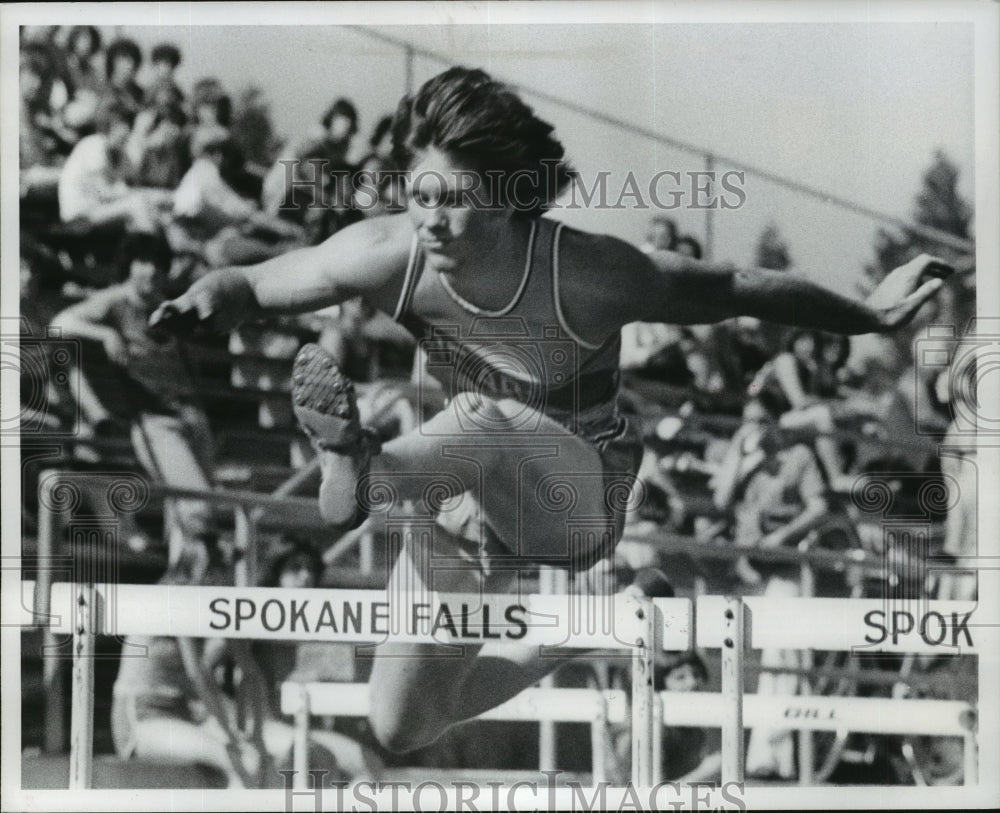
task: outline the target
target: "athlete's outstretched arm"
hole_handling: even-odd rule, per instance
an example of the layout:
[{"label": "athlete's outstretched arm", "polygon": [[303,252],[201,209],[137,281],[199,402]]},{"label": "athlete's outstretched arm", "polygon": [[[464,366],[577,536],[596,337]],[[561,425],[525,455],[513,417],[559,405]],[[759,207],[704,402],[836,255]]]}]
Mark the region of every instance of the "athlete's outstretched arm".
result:
[{"label": "athlete's outstretched arm", "polygon": [[924,254],[890,272],[867,299],[862,301],[843,296],[794,274],[757,268],[739,269],[698,261],[669,252],[657,252],[648,257],[644,276],[651,294],[645,320],[687,324],[710,323],[741,315],[753,316],[769,321],[845,334],[856,334],[891,331],[908,323],[923,304],[937,292],[953,269],[942,260]]},{"label": "athlete's outstretched arm", "polygon": [[338,232],[318,246],[296,250],[254,266],[225,268],[211,272],[176,299],[163,303],[151,317],[150,325],[197,322],[214,330],[223,331],[231,329],[243,321],[270,314],[289,314],[309,312],[359,296],[376,297],[406,266],[413,231],[404,216],[366,220]]}]

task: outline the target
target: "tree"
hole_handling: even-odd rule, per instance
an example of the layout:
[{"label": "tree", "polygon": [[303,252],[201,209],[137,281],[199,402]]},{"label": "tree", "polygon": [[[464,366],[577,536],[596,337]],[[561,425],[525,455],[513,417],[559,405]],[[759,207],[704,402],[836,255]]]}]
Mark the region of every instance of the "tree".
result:
[{"label": "tree", "polygon": [[[937,150],[931,165],[924,175],[922,187],[917,196],[913,219],[916,224],[929,226],[965,239],[969,239],[973,213],[970,204],[960,196],[957,187],[959,171],[943,151]],[[865,279],[860,286],[870,290],[890,271],[922,252],[934,254],[952,262],[960,260],[960,253],[925,236],[909,230],[893,230],[881,227],[876,234],[874,262],[865,267]]]},{"label": "tree", "polygon": [[[967,240],[972,238],[973,207],[958,193],[959,169],[942,150],[936,150],[930,167],[924,172],[921,189],[916,196],[912,219],[914,223],[931,227]],[[878,228],[875,240],[873,261],[864,269],[864,278],[858,283],[859,293],[866,296],[888,272],[923,252],[938,256],[961,269],[973,260],[962,252],[909,229]],[[959,331],[964,330],[975,313],[975,274],[963,274],[952,284],[946,285],[937,296],[934,307],[924,307],[909,327],[894,334],[893,341],[912,361],[914,339],[923,334],[928,324],[952,324]],[[930,376],[931,372],[918,364],[918,372]]]}]

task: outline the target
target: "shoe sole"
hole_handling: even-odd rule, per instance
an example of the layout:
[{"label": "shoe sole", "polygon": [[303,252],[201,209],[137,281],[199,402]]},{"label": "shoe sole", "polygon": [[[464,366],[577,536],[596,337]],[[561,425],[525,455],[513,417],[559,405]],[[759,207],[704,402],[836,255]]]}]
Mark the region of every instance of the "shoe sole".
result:
[{"label": "shoe sole", "polygon": [[293,409],[305,432],[325,448],[334,448],[355,442],[359,436],[361,429],[354,384],[339,368],[334,359],[316,344],[309,343],[303,346],[298,352],[293,363],[292,384]]}]

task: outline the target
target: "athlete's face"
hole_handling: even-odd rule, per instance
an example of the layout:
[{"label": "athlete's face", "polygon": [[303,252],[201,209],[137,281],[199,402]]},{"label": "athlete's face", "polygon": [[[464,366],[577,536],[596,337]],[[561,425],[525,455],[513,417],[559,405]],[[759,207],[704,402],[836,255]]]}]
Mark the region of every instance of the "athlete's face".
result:
[{"label": "athlete's face", "polygon": [[489,206],[490,196],[484,185],[477,194],[469,193],[483,177],[470,167],[435,149],[431,148],[418,156],[410,172],[408,192],[408,212],[423,248],[434,265],[440,270],[456,269],[495,246],[509,224],[512,210],[506,207]]}]

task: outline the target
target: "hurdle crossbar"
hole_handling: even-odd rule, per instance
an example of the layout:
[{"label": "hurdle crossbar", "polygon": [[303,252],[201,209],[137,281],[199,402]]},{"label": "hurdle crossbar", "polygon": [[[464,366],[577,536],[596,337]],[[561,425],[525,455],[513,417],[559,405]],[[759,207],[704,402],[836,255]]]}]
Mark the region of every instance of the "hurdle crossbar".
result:
[{"label": "hurdle crossbar", "polygon": [[[865,698],[838,696],[772,696],[749,694],[744,699],[743,727],[765,726],[824,731],[846,730],[861,733],[925,736],[963,736],[974,727],[975,711],[971,703],[953,700]],[[628,719],[628,698],[625,691],[563,688],[548,689],[531,688],[499,706],[480,715],[475,719],[502,721],[533,721],[549,719],[559,722],[590,722],[598,709],[603,708],[609,724],[625,724]],[[287,715],[297,715],[308,701],[310,714],[320,716],[366,716],[370,709],[369,688],[367,684],[324,682],[301,683],[289,681],[281,686],[281,712]],[[719,727],[725,722],[726,711],[723,695],[711,692],[664,692],[657,693],[664,726]]]},{"label": "hurdle crossbar", "polygon": [[[746,700],[743,687],[743,654],[746,648],[847,651],[860,655],[888,652],[948,654],[975,654],[974,625],[970,623],[976,608],[975,602],[956,601],[800,598],[699,596],[696,603],[696,646],[722,650],[723,715],[722,726],[722,782],[739,782],[743,780],[744,767],[743,711]],[[975,740],[973,731],[965,731],[966,777],[977,776]]]},{"label": "hurdle crossbar", "polygon": [[[377,646],[390,642],[455,646],[491,644],[534,647],[620,650],[632,656],[633,674],[649,676],[633,683],[632,713],[633,769],[642,771],[636,783],[651,784],[654,740],[651,722],[655,700],[652,685],[653,657],[659,647],[685,651],[691,647],[691,602],[686,599],[648,599],[629,596],[547,595],[511,596],[310,589],[304,590],[204,586],[85,584],[86,614],[80,620],[81,585],[58,583],[51,586],[48,631],[74,634],[74,676],[72,700],[74,721],[93,720],[93,658],[77,656],[92,649],[95,635],[126,635],[355,642],[374,644],[369,654],[377,656]],[[70,785],[72,789],[88,787],[93,756],[92,726],[75,724],[71,744],[71,764],[79,766]],[[599,613],[594,613],[593,601],[603,602]],[[585,623],[598,617],[600,624]]]},{"label": "hurdle crossbar", "polygon": [[[592,689],[554,688],[528,688],[512,699],[479,715],[474,719],[490,721],[530,721],[551,720],[557,722],[570,722],[589,723],[603,708],[609,723],[623,724],[628,721],[628,697],[624,690],[608,690],[603,692]],[[368,684],[325,682],[284,682],[281,688],[281,712],[287,715],[297,715],[307,701],[311,715],[356,717],[368,715],[371,707]]]},{"label": "hurdle crossbar", "polygon": [[[342,590],[160,585],[95,584],[94,634],[103,635],[128,635],[370,643],[410,643],[444,645],[513,645],[631,651],[641,639],[650,648],[655,637],[664,650],[687,651],[691,642],[691,602],[686,599],[659,599],[655,602],[630,596],[542,595],[417,594],[380,590]],[[71,633],[75,586],[68,583],[52,584],[50,629],[57,633]],[[607,614],[601,625],[582,628],[594,601],[601,601]],[[656,626],[655,636],[649,630],[650,621]]]},{"label": "hurdle crossbar", "polygon": [[[819,731],[847,731],[861,733],[925,736],[947,736],[964,737],[972,728],[975,718],[974,708],[968,702],[951,700],[867,698],[836,696],[780,696],[749,694],[743,700],[743,724],[746,729],[758,726]],[[663,706],[663,718],[666,725],[702,727],[719,727],[725,722],[727,711],[721,694],[705,692],[661,692],[658,697]]]},{"label": "hurdle crossbar", "polygon": [[[605,752],[608,746],[606,723],[625,724],[629,719],[629,700],[625,691],[617,690],[602,692],[590,689],[528,688],[510,700],[477,716],[476,720],[513,722],[517,721],[579,723],[591,723],[592,743],[592,775],[594,783],[606,780]],[[295,729],[293,760],[296,787],[305,788],[308,780],[308,734],[311,715],[349,717],[368,716],[371,706],[368,685],[321,682],[300,683],[284,682],[281,688],[281,712],[293,716]]]},{"label": "hurdle crossbar", "polygon": [[[74,735],[71,742],[75,781],[86,786],[92,741],[93,692],[86,689],[94,665],[87,655],[95,635],[148,635],[385,643],[398,642],[462,645],[487,643],[628,651],[633,659],[632,707],[633,781],[639,784],[654,781],[657,719],[679,726],[678,711],[656,700],[652,693],[652,656],[659,649],[688,650],[697,616],[697,645],[737,653],[747,646],[878,652],[975,653],[974,602],[913,601],[906,605],[870,599],[798,599],[699,597],[693,611],[688,599],[642,599],[623,596],[603,597],[606,623],[575,629],[593,614],[572,603],[595,598],[569,595],[489,596],[454,594],[392,594],[382,591],[324,590],[57,583],[48,592],[41,580],[35,585],[34,612],[27,613],[24,598],[32,583],[23,583],[18,609],[5,602],[5,616],[55,632],[74,634]],[[747,725],[773,724],[777,714],[781,728],[866,731],[882,719],[887,733],[965,736],[967,745],[967,776],[975,776],[974,735],[967,723],[972,708],[949,701],[892,701],[857,698],[745,698],[738,681],[744,669],[734,660],[734,689],[721,699],[704,700],[687,693],[681,709],[700,709],[687,719],[704,726],[713,714],[720,714],[732,776],[743,767],[735,748],[743,743],[735,734]],[[528,719],[527,714],[540,715],[540,695],[528,695],[526,700],[515,700],[492,719]],[[615,707],[590,704],[587,719],[618,720]],[[920,703],[919,713],[932,729],[905,720],[918,719],[917,708],[907,703]],[[695,703],[713,703],[711,714]],[[746,624],[739,623],[737,608],[746,615]]]},{"label": "hurdle crossbar", "polygon": [[[950,700],[865,698],[834,696],[766,696],[753,694],[744,696],[741,722],[745,730],[757,726],[797,730],[847,732],[911,736],[950,736],[963,738],[968,748],[975,748],[975,708],[967,702]],[[629,699],[625,691],[615,690],[530,688],[500,706],[477,716],[478,720],[509,721],[600,722],[613,725],[627,724],[629,717]],[[341,717],[367,716],[371,708],[368,684],[321,682],[285,682],[281,688],[281,712],[295,718],[297,748],[307,749],[309,715]],[[657,733],[653,744],[662,743],[662,726],[699,727],[723,727],[731,714],[731,701],[719,692],[665,692],[658,692],[652,716]],[[592,761],[594,782],[602,781],[606,773],[603,764],[607,738],[603,726],[592,739]],[[295,757],[304,784],[307,776],[306,750],[296,750]]]},{"label": "hurdle crossbar", "polygon": [[[844,651],[859,655],[881,653],[968,654],[977,652],[976,637],[975,601],[960,601],[864,599],[748,597],[741,600],[750,619],[746,633],[746,645],[754,650],[763,648]],[[696,605],[697,629],[696,646],[700,648],[721,648],[727,635],[721,623],[726,599],[720,596],[698,596]]]}]

